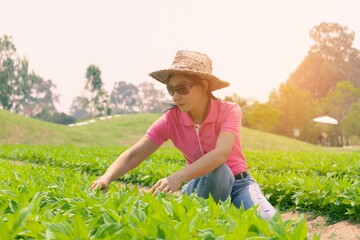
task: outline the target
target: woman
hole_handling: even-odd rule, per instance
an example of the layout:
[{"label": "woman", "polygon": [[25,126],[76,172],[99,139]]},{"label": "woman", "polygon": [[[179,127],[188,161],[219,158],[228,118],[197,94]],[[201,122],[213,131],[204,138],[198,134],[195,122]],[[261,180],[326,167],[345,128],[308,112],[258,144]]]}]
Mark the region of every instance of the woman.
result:
[{"label": "woman", "polygon": [[199,197],[208,198],[210,193],[215,201],[225,201],[229,196],[234,205],[238,207],[242,205],[246,209],[257,204],[260,215],[263,219],[269,219],[277,212],[264,196],[258,185],[249,174],[240,142],[241,109],[239,105],[217,99],[212,95],[212,91],[228,86],[229,84],[212,75],[212,63],[208,56],[197,52],[187,51],[178,51],[176,55],[171,69],[157,71],[150,73],[150,76],[165,84],[174,102],[175,106],[163,114],[148,130],[143,138],[119,156],[116,160],[100,178],[94,181],[90,189],[101,188],[105,193],[111,181],[120,177],[137,166],[156,150],[166,141],[170,139],[173,143],[183,154],[187,162],[187,166],[171,175],[158,181],[151,189],[152,193],[165,192],[172,193],[178,190],[184,182],[189,181],[183,188],[181,192],[189,195],[195,192]]}]

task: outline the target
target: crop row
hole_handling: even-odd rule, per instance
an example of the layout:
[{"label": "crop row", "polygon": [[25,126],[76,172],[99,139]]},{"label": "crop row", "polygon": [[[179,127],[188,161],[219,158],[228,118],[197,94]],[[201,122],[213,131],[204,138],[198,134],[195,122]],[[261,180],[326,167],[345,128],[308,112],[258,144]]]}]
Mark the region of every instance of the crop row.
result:
[{"label": "crop row", "polygon": [[306,239],[307,231],[304,219],[282,221],[279,214],[269,221],[264,221],[256,213],[256,208],[252,208],[246,211],[236,208],[228,201],[218,205],[211,199],[206,200],[192,196],[179,196],[160,194],[155,197],[147,193],[140,194],[136,188],[130,189],[130,187],[119,189],[116,184],[112,184],[107,194],[102,195],[100,191],[88,192],[89,184],[95,177],[71,169],[42,165],[27,164],[19,165],[1,160],[0,165],[0,236],[4,239],[248,239],[252,237],[256,239]]},{"label": "crop row", "polygon": [[253,169],[255,168],[261,170],[265,169],[272,174],[276,174],[280,171],[286,170],[290,172],[305,173],[312,175],[319,175],[324,176],[329,175],[336,176],[340,176],[350,175],[355,177],[359,177],[360,169],[360,152],[332,151],[291,151],[286,152],[274,151],[248,151],[246,153],[248,165]]},{"label": "crop row", "polygon": [[[359,177],[360,167],[360,152],[330,151],[294,151],[290,152],[268,151],[245,151],[248,165],[252,171],[262,171],[266,170],[270,175],[275,175],[283,171],[300,173],[304,173],[309,175],[332,176],[347,176]],[[59,147],[55,146],[40,146],[18,145],[0,145],[0,158],[16,160],[21,160],[33,163],[62,167],[70,167],[80,171],[95,175],[100,175],[116,157],[126,149],[125,147],[85,147],[63,146]],[[150,161],[155,161],[158,159],[169,164],[177,165],[178,168],[183,167],[185,163],[181,154],[176,150],[172,148],[162,148],[150,157]]]}]

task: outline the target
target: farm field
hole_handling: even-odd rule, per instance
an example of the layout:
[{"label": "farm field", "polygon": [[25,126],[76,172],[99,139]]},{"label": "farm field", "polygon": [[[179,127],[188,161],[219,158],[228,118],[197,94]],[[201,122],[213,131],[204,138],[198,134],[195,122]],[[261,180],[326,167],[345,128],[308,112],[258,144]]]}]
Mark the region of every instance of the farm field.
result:
[{"label": "farm field", "polygon": [[[156,238],[178,239],[186,233],[189,239],[234,239],[234,236],[242,236],[246,239],[252,236],[280,239],[306,239],[307,231],[304,219],[283,221],[278,217],[268,223],[257,217],[254,210],[244,212],[234,208],[228,203],[217,205],[210,200],[204,200],[194,197],[160,195],[155,198],[146,193],[141,194],[135,189],[120,189],[114,183],[108,194],[90,193],[86,191],[92,180],[105,171],[107,167],[125,147],[102,147],[47,146],[3,145],[0,148],[0,158],[19,161],[25,164],[16,164],[1,160],[0,189],[0,208],[2,212],[0,226],[2,235],[12,238],[37,239],[67,239],[66,236],[78,236],[78,239],[111,239],[115,236],[127,236],[123,239],[133,239],[129,236]],[[269,200],[282,212],[291,210],[310,211],[328,217],[331,221],[350,220],[360,223],[360,162],[360,152],[312,152],[246,151],[249,167],[254,178],[258,181]],[[182,167],[184,163],[180,154],[171,148],[163,148],[150,157],[138,168],[125,175],[120,181],[146,186],[150,186],[159,179],[166,176]],[[197,216],[192,222],[190,216]]]},{"label": "farm field", "polygon": [[[88,175],[71,170],[67,170],[44,166],[20,166],[9,163],[2,163],[2,175],[1,198],[6,200],[7,204],[1,203],[2,216],[0,221],[1,235],[5,239],[164,239],[195,239],[218,238],[225,235],[232,240],[237,236],[242,236],[246,237],[263,235],[268,237],[286,234],[290,239],[299,234],[305,237],[306,231],[305,223],[303,220],[293,225],[281,222],[279,218],[268,223],[261,220],[256,216],[254,210],[244,212],[233,207],[226,203],[220,205],[194,197],[179,197],[160,195],[153,197],[148,194],[141,194],[135,189],[116,189],[113,185],[108,194],[103,195],[99,192],[88,193],[87,188],[90,182]],[[14,178],[11,182],[5,180],[4,176],[10,177],[14,174]],[[28,169],[35,174],[29,175]]]},{"label": "farm field", "polygon": [[[252,175],[261,186],[263,191],[273,205],[279,210],[279,214],[269,221],[263,221],[257,216],[255,208],[247,211],[235,208],[228,202],[216,204],[211,200],[200,199],[195,196],[184,196],[160,194],[155,197],[138,189],[149,187],[159,179],[165,177],[184,166],[185,162],[180,153],[169,144],[161,148],[138,167],[119,179],[124,187],[120,188],[120,184],[112,183],[108,193],[103,195],[99,192],[88,192],[89,184],[105,171],[109,164],[123,151],[141,136],[157,115],[132,115],[96,122],[92,125],[73,128],[52,124],[44,124],[39,121],[0,111],[0,147],[0,239],[319,239],[323,239],[320,234],[307,226],[309,220],[302,215],[298,217],[288,217],[292,211],[321,217],[330,223],[350,222],[354,228],[360,229],[360,151],[318,147],[291,139],[243,128],[242,139],[249,168]],[[323,234],[331,239],[350,239],[329,235]],[[12,134],[14,128],[23,132],[18,135]],[[351,239],[359,239],[358,230]],[[37,142],[31,144],[33,139],[36,134]]]}]

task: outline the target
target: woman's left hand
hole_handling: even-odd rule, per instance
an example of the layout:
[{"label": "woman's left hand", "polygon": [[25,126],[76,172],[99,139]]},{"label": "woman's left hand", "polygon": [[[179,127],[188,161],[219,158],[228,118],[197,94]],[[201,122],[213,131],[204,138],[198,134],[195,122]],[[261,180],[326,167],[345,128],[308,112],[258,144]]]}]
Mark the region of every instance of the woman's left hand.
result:
[{"label": "woman's left hand", "polygon": [[181,186],[183,182],[176,177],[174,176],[170,176],[159,180],[151,189],[151,191],[155,196],[158,192],[169,193],[173,193],[177,191]]}]

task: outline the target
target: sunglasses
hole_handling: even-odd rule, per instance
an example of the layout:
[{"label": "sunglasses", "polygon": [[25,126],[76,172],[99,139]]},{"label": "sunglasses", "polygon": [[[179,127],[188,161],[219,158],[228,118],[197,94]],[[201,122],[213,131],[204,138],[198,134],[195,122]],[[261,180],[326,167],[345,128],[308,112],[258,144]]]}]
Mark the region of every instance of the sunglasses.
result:
[{"label": "sunglasses", "polygon": [[190,90],[195,84],[181,84],[179,85],[174,87],[170,85],[167,85],[167,89],[168,93],[172,96],[174,96],[175,92],[181,95],[186,95],[188,94]]}]

